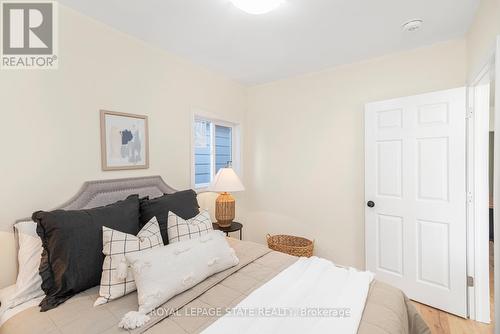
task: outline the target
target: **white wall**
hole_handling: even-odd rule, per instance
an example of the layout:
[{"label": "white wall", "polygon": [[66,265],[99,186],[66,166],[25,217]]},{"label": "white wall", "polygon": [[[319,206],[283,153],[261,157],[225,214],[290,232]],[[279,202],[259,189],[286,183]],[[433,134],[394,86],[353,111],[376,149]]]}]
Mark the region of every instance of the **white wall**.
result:
[{"label": "white wall", "polygon": [[[110,28],[61,5],[60,9],[59,56],[59,69],[51,71],[0,71],[1,126],[0,137],[2,144],[0,170],[0,246],[0,287],[15,282],[15,249],[11,226],[16,219],[28,216],[35,210],[53,208],[74,194],[85,180],[128,177],[159,174],[171,185],[179,189],[190,187],[190,159],[191,109],[195,107],[207,110],[219,116],[241,122],[246,104],[246,91],[244,87],[207,70],[184,61]],[[99,109],[103,109],[148,115],[150,124],[150,170],[101,172],[100,162]]]},{"label": "white wall", "polygon": [[364,133],[363,116],[364,104],[368,102],[463,86],[466,80],[466,45],[464,40],[458,40],[336,68],[326,71],[254,87],[249,90],[249,109],[245,119],[246,137],[244,168],[246,191],[243,196],[246,238],[264,243],[266,233],[289,233],[316,239],[316,254],[332,259],[340,264],[364,268]]}]

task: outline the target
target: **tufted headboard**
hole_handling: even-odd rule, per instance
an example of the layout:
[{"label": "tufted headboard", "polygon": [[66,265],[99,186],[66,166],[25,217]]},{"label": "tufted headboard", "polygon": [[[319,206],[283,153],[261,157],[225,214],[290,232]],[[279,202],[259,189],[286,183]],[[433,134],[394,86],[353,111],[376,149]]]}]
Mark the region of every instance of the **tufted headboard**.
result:
[{"label": "tufted headboard", "polygon": [[[151,198],[158,197],[166,193],[173,193],[177,191],[165,183],[160,176],[150,176],[148,177],[126,178],[105,180],[89,181],[85,182],[77,193],[67,201],[54,209],[74,210],[83,209],[87,209],[107,205],[123,199],[132,194],[137,194],[141,197],[150,196]],[[19,243],[16,229],[12,227],[14,234],[16,249],[16,255],[18,251]],[[31,221],[31,216],[15,221],[20,222]]]},{"label": "tufted headboard", "polygon": [[[141,197],[150,196],[151,198],[158,197],[166,193],[173,193],[177,191],[165,183],[160,176],[152,176],[148,177],[128,178],[119,179],[101,180],[85,182],[78,192],[74,196],[64,203],[53,209],[75,210],[92,208],[107,205],[123,199],[132,194],[137,194]],[[24,221],[31,220],[31,218],[24,218],[17,221]]]}]

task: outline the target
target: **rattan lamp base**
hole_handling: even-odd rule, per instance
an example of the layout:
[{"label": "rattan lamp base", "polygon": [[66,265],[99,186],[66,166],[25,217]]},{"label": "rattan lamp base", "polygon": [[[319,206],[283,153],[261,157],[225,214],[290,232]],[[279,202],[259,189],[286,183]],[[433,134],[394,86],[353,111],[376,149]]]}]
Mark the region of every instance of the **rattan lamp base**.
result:
[{"label": "rattan lamp base", "polygon": [[221,227],[229,227],[233,221],[235,217],[235,201],[234,197],[230,194],[226,192],[219,194],[216,200],[215,215],[216,221],[217,219],[217,224]]}]

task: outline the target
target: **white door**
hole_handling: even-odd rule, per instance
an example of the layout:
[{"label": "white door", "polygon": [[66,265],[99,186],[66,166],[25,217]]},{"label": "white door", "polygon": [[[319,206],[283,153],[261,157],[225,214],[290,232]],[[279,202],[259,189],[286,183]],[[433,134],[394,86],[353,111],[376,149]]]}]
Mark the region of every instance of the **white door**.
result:
[{"label": "white door", "polygon": [[449,90],[367,104],[365,112],[365,240],[367,269],[375,273],[378,280],[389,283],[403,290],[411,299],[463,317],[467,316],[466,291],[467,281],[466,272],[466,88]]}]

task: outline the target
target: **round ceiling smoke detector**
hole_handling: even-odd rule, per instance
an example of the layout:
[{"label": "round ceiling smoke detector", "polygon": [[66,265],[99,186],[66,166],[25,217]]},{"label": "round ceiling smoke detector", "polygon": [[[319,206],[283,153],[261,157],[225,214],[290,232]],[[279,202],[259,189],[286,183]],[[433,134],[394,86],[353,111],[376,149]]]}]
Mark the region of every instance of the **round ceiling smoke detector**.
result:
[{"label": "round ceiling smoke detector", "polygon": [[265,14],[277,8],[286,1],[284,0],[230,0],[234,6],[245,12],[249,14],[258,15]]},{"label": "round ceiling smoke detector", "polygon": [[403,30],[409,32],[413,32],[420,29],[423,23],[423,20],[419,19],[415,20],[412,20],[407,22],[402,25]]}]

